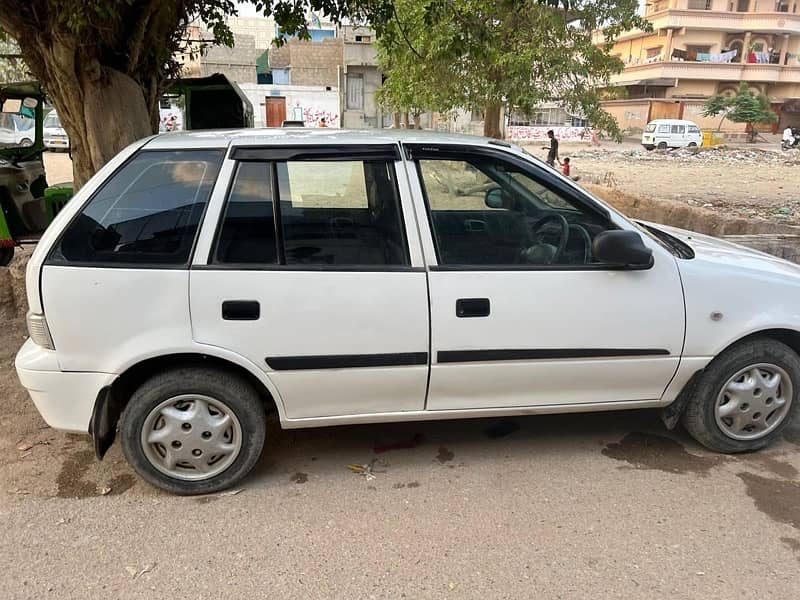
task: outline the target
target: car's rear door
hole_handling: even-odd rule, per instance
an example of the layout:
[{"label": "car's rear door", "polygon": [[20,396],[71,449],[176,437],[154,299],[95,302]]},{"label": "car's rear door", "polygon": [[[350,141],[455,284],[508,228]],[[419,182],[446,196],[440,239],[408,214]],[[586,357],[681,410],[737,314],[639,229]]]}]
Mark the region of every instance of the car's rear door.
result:
[{"label": "car's rear door", "polygon": [[[427,409],[440,410],[581,405],[659,400],[679,364],[685,323],[682,288],[674,256],[649,239],[644,242],[653,248],[654,262],[650,269],[632,270],[597,263],[591,259],[591,239],[604,230],[632,226],[596,205],[556,175],[508,153],[476,147],[426,146],[408,146],[414,162],[410,170],[412,185],[426,201],[417,210],[429,213],[427,222],[419,218],[426,259],[430,256],[431,338],[432,363]],[[562,217],[569,229],[569,240],[558,257],[548,262],[557,239]]]},{"label": "car's rear door", "polygon": [[226,197],[213,197],[190,274],[190,300],[193,335],[197,342],[231,349],[266,371],[280,393],[286,418],[295,419],[420,410],[424,408],[428,369],[429,322],[426,276],[405,178],[397,177],[399,154],[397,145],[371,146],[234,148],[221,171],[232,179]]}]

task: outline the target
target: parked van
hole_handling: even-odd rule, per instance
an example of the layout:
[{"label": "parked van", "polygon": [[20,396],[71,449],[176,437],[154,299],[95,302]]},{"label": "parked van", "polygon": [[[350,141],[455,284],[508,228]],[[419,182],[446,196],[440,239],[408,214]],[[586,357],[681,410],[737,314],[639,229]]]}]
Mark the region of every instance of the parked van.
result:
[{"label": "parked van", "polygon": [[647,150],[687,147],[699,147],[702,143],[702,133],[697,125],[693,121],[674,119],[657,119],[648,123],[642,135],[642,144]]}]

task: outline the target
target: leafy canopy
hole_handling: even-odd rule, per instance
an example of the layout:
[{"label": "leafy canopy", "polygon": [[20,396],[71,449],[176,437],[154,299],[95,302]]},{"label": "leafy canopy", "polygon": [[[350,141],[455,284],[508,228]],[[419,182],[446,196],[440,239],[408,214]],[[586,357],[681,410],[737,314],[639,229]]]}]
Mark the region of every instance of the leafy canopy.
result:
[{"label": "leafy canopy", "polygon": [[708,99],[704,105],[704,116],[723,116],[720,126],[726,118],[735,123],[745,123],[750,125],[752,135],[756,134],[753,125],[775,123],[778,119],[777,114],[771,110],[769,98],[765,95],[758,95],[743,81],[736,92],[730,96],[718,94]]},{"label": "leafy canopy", "polygon": [[[638,0],[571,1],[566,3],[530,0],[395,0],[396,17],[386,24],[377,42],[380,64],[388,76],[378,98],[386,108],[415,112],[431,110],[443,112],[460,107],[481,107],[502,105],[528,112],[543,102],[559,100],[571,111],[585,116],[596,126],[618,135],[617,122],[601,109],[598,88],[607,87],[611,76],[621,71],[624,64],[608,52],[621,31],[636,27],[647,29],[650,25],[638,16]],[[603,29],[605,43],[595,44],[592,33]]]}]

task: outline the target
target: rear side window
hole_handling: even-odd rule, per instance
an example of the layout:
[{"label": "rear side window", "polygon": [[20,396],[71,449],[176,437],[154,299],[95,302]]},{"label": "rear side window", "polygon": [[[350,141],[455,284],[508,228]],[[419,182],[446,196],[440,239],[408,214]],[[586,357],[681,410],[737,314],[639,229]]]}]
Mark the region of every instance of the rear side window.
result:
[{"label": "rear side window", "polygon": [[671,133],[676,134],[684,134],[685,132],[685,126],[683,125],[672,125],[671,128]]},{"label": "rear side window", "polygon": [[393,166],[385,161],[294,161],[278,164],[278,174],[281,222],[286,265],[348,265],[352,266],[405,265],[409,263],[402,223]]},{"label": "rear side window", "polygon": [[274,264],[278,262],[270,168],[269,162],[245,162],[238,165],[235,179],[230,191],[218,239],[215,256],[215,261],[219,263],[242,264]]},{"label": "rear side window", "polygon": [[658,130],[659,133],[670,133],[670,126],[668,125],[659,125]]},{"label": "rear side window", "polygon": [[218,172],[223,152],[219,150],[195,150],[191,151],[142,151],[111,177],[82,210],[80,214],[68,227],[50,255],[50,262],[56,264],[133,264],[177,266],[187,265],[200,221]]}]

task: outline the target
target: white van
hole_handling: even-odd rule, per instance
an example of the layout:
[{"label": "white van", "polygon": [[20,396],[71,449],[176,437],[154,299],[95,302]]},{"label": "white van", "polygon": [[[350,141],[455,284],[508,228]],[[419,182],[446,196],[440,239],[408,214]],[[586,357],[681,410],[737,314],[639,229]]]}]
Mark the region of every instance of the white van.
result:
[{"label": "white van", "polygon": [[702,143],[702,134],[699,127],[693,122],[687,120],[671,119],[657,119],[648,123],[642,135],[642,144],[647,150],[687,147],[699,147]]}]

